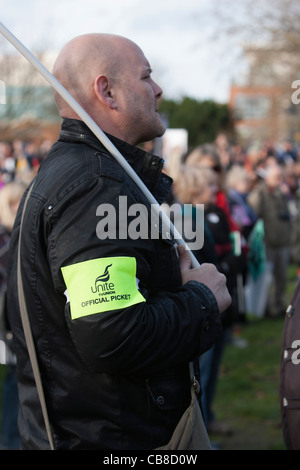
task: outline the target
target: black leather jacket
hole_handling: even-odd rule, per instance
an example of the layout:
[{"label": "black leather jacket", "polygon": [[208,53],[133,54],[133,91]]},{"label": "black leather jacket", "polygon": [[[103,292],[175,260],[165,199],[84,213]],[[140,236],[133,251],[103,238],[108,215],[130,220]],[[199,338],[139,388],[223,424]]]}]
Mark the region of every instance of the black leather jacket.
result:
[{"label": "black leather jacket", "polygon": [[[127,196],[128,205],[135,203],[146,203],[142,193],[82,121],[66,119],[63,123],[61,135],[40,167],[28,205],[22,239],[22,271],[27,304],[37,351],[55,445],[56,449],[152,449],[168,441],[176,424],[190,402],[190,383],[187,363],[212,346],[221,330],[220,316],[215,298],[207,287],[197,282],[190,282],[181,287],[181,277],[174,242],[164,239],[99,239],[95,230],[100,219],[96,214],[99,204],[110,203],[118,210],[118,195]],[[61,268],[76,265],[79,269],[85,261],[126,256],[135,259],[140,293],[144,300],[124,307],[81,316],[71,319],[70,304],[65,295],[66,285]],[[36,390],[22,331],[17,299],[16,258],[20,219],[19,212],[11,240],[11,266],[8,285],[9,315],[13,332],[17,357],[20,400],[20,433],[24,449],[47,449],[48,445]],[[113,142],[140,176],[159,202],[164,201],[172,181],[161,172],[163,160],[112,137]]]}]

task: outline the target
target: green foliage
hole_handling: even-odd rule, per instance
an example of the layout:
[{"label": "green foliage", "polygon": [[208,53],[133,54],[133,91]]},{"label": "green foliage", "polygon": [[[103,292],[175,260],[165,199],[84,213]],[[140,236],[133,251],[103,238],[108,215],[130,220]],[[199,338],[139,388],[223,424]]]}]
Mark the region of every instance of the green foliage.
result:
[{"label": "green foliage", "polygon": [[[226,346],[220,370],[216,396],[213,408],[218,420],[226,422],[234,431],[232,436],[211,436],[212,440],[218,441],[224,450],[285,450],[281,426],[281,418],[279,388],[280,376],[282,334],[284,323],[284,317],[274,318],[259,318],[248,316],[246,325],[241,327],[237,336],[237,332],[233,337],[239,336],[248,342],[246,348],[237,348],[234,343],[230,343]],[[285,295],[288,306],[297,283],[297,266],[291,264],[288,271],[288,280]]]},{"label": "green foliage", "polygon": [[248,346],[242,349],[230,343],[226,348],[221,368],[214,408],[218,419],[230,424],[234,431],[233,436],[221,438],[222,448],[233,450],[268,450],[285,448],[280,425],[281,418],[280,413],[279,388],[281,344],[284,317],[274,319],[265,318],[261,319],[249,318],[247,325],[242,328],[242,338],[248,341]]},{"label": "green foliage", "polygon": [[189,145],[192,147],[208,142],[212,142],[220,131],[224,131],[233,132],[233,127],[231,115],[229,108],[226,104],[219,104],[211,100],[199,101],[185,96],[181,101],[176,102],[172,100],[163,100],[160,105],[160,113],[166,116],[170,128],[183,128],[187,129],[189,136]]}]

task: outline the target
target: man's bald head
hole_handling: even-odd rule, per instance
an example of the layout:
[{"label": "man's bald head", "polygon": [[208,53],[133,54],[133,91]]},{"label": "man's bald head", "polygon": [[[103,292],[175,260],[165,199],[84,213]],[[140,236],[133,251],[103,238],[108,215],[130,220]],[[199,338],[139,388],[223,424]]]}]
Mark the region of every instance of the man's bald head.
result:
[{"label": "man's bald head", "polygon": [[[93,91],[95,77],[102,74],[115,79],[119,77],[127,47],[132,46],[134,43],[126,38],[117,35],[94,33],[76,37],[67,43],[63,48],[58,56],[53,69],[53,75],[86,110],[89,106]],[[68,117],[72,111],[62,98],[54,91],[55,98],[59,112],[64,117]]]},{"label": "man's bald head", "polygon": [[[89,34],[79,36],[67,43],[60,53],[54,66],[53,73],[58,80],[99,126],[103,131],[113,135],[129,143],[136,144],[150,140],[162,135],[165,130],[165,126],[158,113],[158,101],[162,94],[162,90],[153,80],[151,76],[151,67],[142,50],[132,41],[121,36],[106,34]],[[54,91],[57,107],[62,118],[78,118],[74,110]]]}]

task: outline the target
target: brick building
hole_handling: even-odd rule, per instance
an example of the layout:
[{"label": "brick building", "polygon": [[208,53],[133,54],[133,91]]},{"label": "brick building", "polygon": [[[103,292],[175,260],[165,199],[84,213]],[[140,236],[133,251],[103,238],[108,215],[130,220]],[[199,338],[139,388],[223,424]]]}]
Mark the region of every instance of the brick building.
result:
[{"label": "brick building", "polygon": [[299,133],[300,113],[300,107],[292,103],[291,97],[293,91],[291,87],[293,80],[297,78],[293,73],[297,68],[287,55],[281,51],[270,50],[260,47],[255,48],[245,48],[245,57],[248,63],[247,74],[237,77],[231,87],[229,101],[233,116],[236,131],[240,139],[247,142],[252,141],[269,141],[273,143],[289,139],[298,143],[300,139]]}]

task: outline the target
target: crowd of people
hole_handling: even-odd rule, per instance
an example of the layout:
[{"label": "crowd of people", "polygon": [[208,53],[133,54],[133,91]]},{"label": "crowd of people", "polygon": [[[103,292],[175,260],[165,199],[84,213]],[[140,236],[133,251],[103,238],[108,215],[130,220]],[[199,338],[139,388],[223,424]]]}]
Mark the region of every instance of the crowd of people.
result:
[{"label": "crowd of people", "polygon": [[[275,283],[266,300],[264,311],[259,315],[274,316],[283,315],[286,307],[285,290],[287,269],[290,263],[300,265],[300,252],[298,232],[299,222],[300,150],[288,142],[276,147],[265,144],[244,149],[240,146],[232,145],[225,134],[220,134],[213,143],[202,144],[183,155],[174,178],[172,197],[168,202],[169,206],[175,202],[194,205],[203,204],[205,217],[204,229],[205,243],[196,255],[202,263],[214,258],[220,270],[226,274],[229,285],[234,275],[233,286],[236,282],[237,274],[241,273],[244,286],[249,275],[255,278],[262,274],[262,270],[271,268]],[[258,228],[263,227],[263,239],[258,253]],[[209,242],[213,240],[214,255],[212,255]],[[242,302],[235,303],[241,306]],[[251,247],[255,246],[256,252]]]},{"label": "crowd of people", "polygon": [[21,198],[27,186],[34,177],[42,161],[46,156],[52,142],[46,141],[39,145],[32,141],[24,141],[17,139],[12,142],[0,141],[0,311],[0,334],[1,346],[0,363],[5,364],[6,368],[2,394],[2,412],[0,449],[20,449],[20,442],[17,423],[18,419],[18,397],[16,367],[16,357],[13,350],[12,337],[6,313],[6,304],[7,272],[9,260],[9,244],[12,230]]},{"label": "crowd of people", "polygon": [[[283,145],[278,149],[265,145],[244,150],[239,146],[232,146],[225,135],[221,133],[214,142],[200,145],[183,156],[174,179],[171,196],[163,207],[168,208],[173,202],[179,202],[184,210],[191,206],[196,212],[198,203],[204,206],[204,242],[202,247],[194,253],[200,263],[212,263],[226,275],[228,287],[233,300],[231,306],[222,314],[223,333],[214,346],[200,357],[202,393],[202,409],[208,430],[212,433],[231,433],[226,425],[216,420],[213,411],[213,403],[219,370],[225,345],[233,339],[232,332],[234,327],[246,321],[247,303],[244,298],[249,276],[255,279],[265,275],[268,266],[274,279],[273,288],[263,293],[263,311],[258,315],[279,316],[284,315],[287,302],[285,295],[286,275],[290,262],[300,265],[300,189],[300,152],[289,144]],[[5,289],[8,243],[19,200],[26,186],[33,178],[51,146],[51,142],[45,141],[41,145],[17,140],[10,143],[0,141],[1,188],[0,192],[1,218],[1,287]],[[14,355],[10,354],[4,386],[2,448],[17,448],[19,444],[17,432],[17,390]],[[256,228],[263,222],[262,236],[257,245]],[[195,213],[191,212],[192,220],[196,223]]]},{"label": "crowd of people", "polygon": [[37,171],[41,163],[46,156],[53,142],[50,140],[45,140],[40,143],[38,143],[33,140],[15,139],[11,141],[0,141],[0,188],[6,183],[12,180],[22,181],[26,184],[30,183]]},{"label": "crowd of people", "polygon": [[174,179],[172,197],[164,208],[172,217],[172,204],[179,202],[185,212],[192,205],[194,221],[198,203],[204,210],[204,243],[202,248],[193,252],[200,263],[212,262],[226,275],[228,287],[233,300],[231,305],[222,315],[223,333],[215,345],[200,358],[200,369],[202,373],[202,408],[208,430],[212,433],[228,434],[232,432],[225,423],[219,422],[214,415],[213,405],[219,369],[226,343],[232,342],[239,346],[245,346],[245,342],[235,338],[234,331],[241,331],[241,324],[247,322],[247,313],[262,317],[284,317],[288,301],[285,297],[288,266],[293,263],[300,267],[300,246],[299,242],[300,218],[300,152],[288,142],[275,149],[268,144],[243,150],[240,146],[232,146],[224,134],[220,134],[214,142],[197,146],[183,156]]}]

